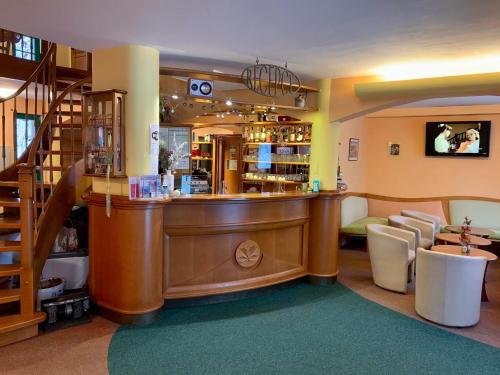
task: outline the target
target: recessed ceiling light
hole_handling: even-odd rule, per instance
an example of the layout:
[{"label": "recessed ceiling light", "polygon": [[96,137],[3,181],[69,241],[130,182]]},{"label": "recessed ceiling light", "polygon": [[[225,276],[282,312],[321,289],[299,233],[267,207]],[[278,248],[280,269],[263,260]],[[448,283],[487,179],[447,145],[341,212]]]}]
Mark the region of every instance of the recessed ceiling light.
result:
[{"label": "recessed ceiling light", "polygon": [[233,104],[234,103],[230,100],[232,99],[226,99],[225,104],[228,106],[232,106]]}]

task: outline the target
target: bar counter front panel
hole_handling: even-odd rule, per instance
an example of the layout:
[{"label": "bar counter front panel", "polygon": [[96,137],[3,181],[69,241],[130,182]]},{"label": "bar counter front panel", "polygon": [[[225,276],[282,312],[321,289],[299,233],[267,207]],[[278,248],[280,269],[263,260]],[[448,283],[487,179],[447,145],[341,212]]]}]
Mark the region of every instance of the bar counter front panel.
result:
[{"label": "bar counter front panel", "polygon": [[307,270],[309,220],[309,198],[314,197],[304,195],[279,198],[268,196],[268,200],[257,194],[252,198],[238,200],[237,195],[224,199],[182,198],[175,200],[164,207],[164,295],[165,299],[174,298],[196,297],[256,288],[286,281],[306,275]]},{"label": "bar counter front panel", "polygon": [[[340,194],[336,192],[323,192],[319,194],[301,193],[277,193],[221,195],[193,195],[152,202],[132,201],[125,197],[112,196],[112,218],[106,218],[104,212],[104,194],[91,193],[88,197],[90,230],[89,243],[91,260],[89,282],[91,296],[96,304],[113,313],[106,316],[121,323],[131,319],[121,319],[120,314],[132,317],[159,310],[166,300],[207,296],[258,288],[288,281],[308,275],[334,279],[337,274],[338,234]],[[113,239],[110,245],[110,233]]]}]

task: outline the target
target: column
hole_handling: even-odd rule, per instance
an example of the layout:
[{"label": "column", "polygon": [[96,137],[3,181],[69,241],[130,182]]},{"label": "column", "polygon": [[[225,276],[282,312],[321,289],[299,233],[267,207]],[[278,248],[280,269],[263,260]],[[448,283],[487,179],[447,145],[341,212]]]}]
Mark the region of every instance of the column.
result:
[{"label": "column", "polygon": [[[93,90],[102,90],[114,88],[127,91],[125,102],[125,136],[126,172],[128,176],[150,174],[149,135],[149,124],[159,122],[159,54],[158,50],[148,47],[133,45],[121,46],[93,51],[92,58],[93,71],[92,76],[92,84]],[[113,181],[111,188],[111,194],[122,195],[128,195],[128,181]],[[103,178],[93,178],[93,191],[104,193],[105,187]]]},{"label": "column", "polygon": [[312,116],[313,127],[311,153],[310,185],[315,178],[320,179],[320,195],[310,201],[310,227],[308,267],[309,278],[312,283],[326,284],[335,282],[338,272],[338,262],[340,215],[340,202],[341,194],[337,192],[337,176],[340,124],[336,122],[330,122],[332,81],[328,79],[322,79],[319,85],[320,92],[318,98],[319,111]]}]

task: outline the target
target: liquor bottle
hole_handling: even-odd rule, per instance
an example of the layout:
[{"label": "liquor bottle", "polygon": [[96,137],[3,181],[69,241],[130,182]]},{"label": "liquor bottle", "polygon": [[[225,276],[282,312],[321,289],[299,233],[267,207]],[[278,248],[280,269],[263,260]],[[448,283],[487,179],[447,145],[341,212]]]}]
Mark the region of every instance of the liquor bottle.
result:
[{"label": "liquor bottle", "polygon": [[307,126],[309,127],[306,127],[304,138],[304,142],[308,142],[308,144],[311,140],[311,127]]},{"label": "liquor bottle", "polygon": [[271,142],[271,131],[269,127],[266,132],[266,142],[269,143]]},{"label": "liquor bottle", "polygon": [[262,116],[262,121],[268,121],[268,116],[266,112],[264,112]]},{"label": "liquor bottle", "polygon": [[264,127],[262,127],[262,132],[261,130],[260,138],[261,142],[265,142],[266,140],[266,132]]},{"label": "liquor bottle", "polygon": [[303,132],[301,127],[299,127],[296,135],[296,141],[299,142],[303,142],[304,136]]},{"label": "liquor bottle", "polygon": [[276,133],[276,128],[273,128],[271,139],[271,140],[273,143],[277,143],[278,139],[277,132]]},{"label": "liquor bottle", "polygon": [[287,143],[288,141],[289,143],[289,137],[288,130],[289,129],[285,128],[283,130],[283,142]]},{"label": "liquor bottle", "polygon": [[249,141],[250,143],[254,142],[254,132],[253,128],[254,127],[250,128],[249,137]]},{"label": "liquor bottle", "polygon": [[290,128],[289,141],[290,142],[295,142],[296,138],[296,134],[295,133],[294,128]]}]

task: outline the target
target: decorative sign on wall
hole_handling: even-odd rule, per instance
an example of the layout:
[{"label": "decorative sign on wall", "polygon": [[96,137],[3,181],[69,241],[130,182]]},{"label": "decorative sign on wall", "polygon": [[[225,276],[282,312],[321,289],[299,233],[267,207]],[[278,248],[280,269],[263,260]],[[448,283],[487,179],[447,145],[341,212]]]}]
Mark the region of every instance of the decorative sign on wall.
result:
[{"label": "decorative sign on wall", "polygon": [[256,63],[257,64],[246,67],[243,71],[241,75],[242,80],[247,88],[261,95],[265,96],[274,97],[280,94],[284,96],[297,93],[301,87],[300,79],[294,73],[287,69],[287,64],[283,67],[271,64],[259,64],[259,60],[257,58]]},{"label": "decorative sign on wall", "polygon": [[158,174],[158,167],[159,149],[160,143],[159,124],[150,124],[150,174]]}]

